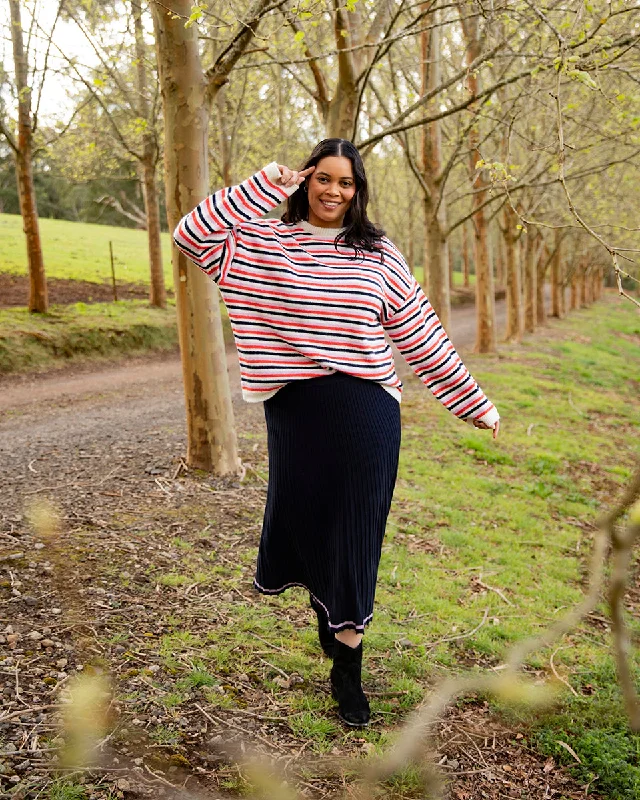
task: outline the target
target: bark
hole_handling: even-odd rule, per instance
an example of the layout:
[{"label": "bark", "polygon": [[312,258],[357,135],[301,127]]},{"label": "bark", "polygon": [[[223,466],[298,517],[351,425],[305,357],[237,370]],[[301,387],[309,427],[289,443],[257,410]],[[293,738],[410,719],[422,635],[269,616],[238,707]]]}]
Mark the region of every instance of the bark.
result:
[{"label": "bark", "polygon": [[[188,441],[187,462],[191,466],[223,475],[238,472],[239,463],[217,290],[214,283],[173,246],[172,258],[187,417]],[[212,98],[211,81],[206,78],[200,61],[196,26],[185,28],[183,18],[172,19],[159,5],[153,4],[153,12],[159,74],[164,110],[165,140],[165,183],[169,226],[173,230],[182,216],[193,208],[209,193],[208,166],[208,123]],[[178,14],[189,16],[192,0],[172,0],[172,8]]]},{"label": "bark", "polygon": [[[442,151],[441,130],[438,121],[422,128],[421,132],[422,166],[423,175],[428,191],[423,192],[425,231],[425,284],[428,288],[429,298],[445,329],[449,327],[451,311],[448,241],[445,232],[447,227],[446,206],[442,196]],[[439,85],[441,79],[440,36],[440,28],[435,27],[421,33],[422,79],[422,88],[423,94]],[[438,11],[432,11],[432,19],[435,25],[438,18]]]},{"label": "bark", "polygon": [[[219,128],[219,137],[221,164],[222,181],[224,186],[229,186],[233,185],[232,172],[232,162],[229,131],[228,130],[225,95],[225,86],[216,95],[215,100],[217,111],[217,117]],[[282,124],[281,114],[279,116],[279,124]]]},{"label": "bark", "polygon": [[592,276],[592,290],[591,294],[594,302],[600,299],[601,277],[601,273],[599,268],[594,268]]},{"label": "bark", "polygon": [[592,286],[592,269],[588,268],[585,272],[585,276],[584,280],[585,286],[585,301],[586,305],[591,305],[593,301]]},{"label": "bark", "polygon": [[529,333],[535,332],[537,318],[536,307],[536,282],[535,236],[533,231],[530,228],[526,235],[524,261],[524,330]]},{"label": "bark", "polygon": [[587,268],[584,264],[580,270],[578,278],[578,295],[579,307],[584,307],[587,305],[586,284]]},{"label": "bark", "polygon": [[[495,302],[493,274],[489,252],[487,223],[484,206],[487,199],[489,187],[481,171],[475,179],[473,196],[474,252],[476,279],[476,319],[477,323],[476,352],[492,352],[496,351]],[[471,65],[480,55],[481,49],[477,16],[467,16],[469,6],[465,6],[461,13],[463,17],[463,30],[465,35],[467,64]],[[479,131],[476,123],[469,133],[469,159],[470,171],[473,176],[476,172],[476,164],[482,158],[479,148]],[[467,90],[473,98],[479,94],[479,80],[476,70],[470,70],[467,79]]]},{"label": "bark", "polygon": [[547,323],[547,318],[545,298],[545,282],[548,260],[548,250],[545,244],[540,248],[540,253],[537,261],[536,276],[536,316],[538,326],[543,326]]},{"label": "bark", "polygon": [[15,81],[18,99],[18,136],[14,152],[20,208],[26,242],[29,276],[29,311],[33,313],[45,313],[48,309],[48,295],[40,235],[35,191],[33,177],[33,133],[31,117],[31,90],[28,84],[28,65],[23,43],[23,36],[19,0],[9,0],[11,19],[11,33],[15,70]]},{"label": "bark", "polygon": [[495,270],[495,276],[496,286],[502,288],[505,286],[505,263],[502,243],[504,238],[500,235],[499,227],[495,225],[493,239],[493,247]]},{"label": "bark", "polygon": [[502,231],[505,247],[506,297],[507,315],[505,337],[507,341],[513,340],[520,341],[522,337],[522,326],[523,322],[521,298],[521,284],[520,267],[517,244],[518,236],[517,227],[517,217],[511,206],[507,203],[504,208],[503,215],[503,227]]},{"label": "bark", "polygon": [[146,63],[146,45],[144,41],[141,6],[135,1],[131,4],[134,23],[135,45],[137,65],[137,80],[139,115],[146,123],[146,128],[143,134],[143,151],[140,167],[146,216],[150,272],[150,305],[156,307],[166,308],[166,294],[162,259],[159,200],[156,181],[156,166],[158,158],[157,148],[148,98],[148,87]]},{"label": "bark", "polygon": [[564,287],[562,271],[561,250],[561,233],[556,228],[555,235],[555,249],[551,263],[551,316],[559,318],[563,315],[563,310],[564,300],[563,302]]},{"label": "bark", "polygon": [[463,284],[464,288],[469,288],[470,283],[469,278],[469,259],[468,236],[468,223],[466,222],[462,224],[462,249],[463,271]]},{"label": "bark", "polygon": [[338,0],[334,0],[334,29],[336,45],[338,50],[338,82],[335,91],[326,108],[325,124],[328,137],[334,137],[350,139],[353,133],[358,102],[358,86],[356,78],[356,66],[354,61],[353,52],[347,52],[352,37],[342,35],[343,30],[349,31],[348,13]]},{"label": "bark", "polygon": [[578,272],[576,268],[573,273],[571,277],[570,288],[570,310],[575,310],[579,307],[578,288]]}]

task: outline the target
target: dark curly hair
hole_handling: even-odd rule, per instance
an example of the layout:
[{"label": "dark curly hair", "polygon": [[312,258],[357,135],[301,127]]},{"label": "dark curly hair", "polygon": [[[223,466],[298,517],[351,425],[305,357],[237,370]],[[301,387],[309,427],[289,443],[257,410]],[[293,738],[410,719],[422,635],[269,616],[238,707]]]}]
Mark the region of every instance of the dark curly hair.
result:
[{"label": "dark curly hair", "polygon": [[[355,180],[356,190],[343,222],[344,230],[337,235],[334,243],[336,247],[341,239],[345,244],[354,248],[355,256],[366,251],[381,251],[378,243],[384,235],[384,231],[369,220],[366,211],[369,199],[368,184],[362,159],[356,147],[350,141],[338,138],[329,138],[319,142],[301,167],[300,171],[316,165],[324,158],[334,156],[345,157],[350,160]],[[291,224],[308,219],[309,210],[308,193],[301,188],[288,198],[286,211],[281,218],[283,222]]]}]

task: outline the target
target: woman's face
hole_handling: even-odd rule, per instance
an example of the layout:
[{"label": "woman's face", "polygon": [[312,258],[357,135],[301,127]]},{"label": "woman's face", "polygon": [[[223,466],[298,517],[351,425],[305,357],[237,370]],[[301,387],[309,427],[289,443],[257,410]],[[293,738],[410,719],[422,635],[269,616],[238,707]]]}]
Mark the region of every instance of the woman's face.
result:
[{"label": "woman's face", "polygon": [[330,156],[322,159],[317,164],[314,172],[309,176],[307,185],[308,193],[309,211],[308,220],[310,224],[320,227],[331,228],[342,227],[345,215],[350,206],[356,190],[355,182],[351,162],[347,157]]}]

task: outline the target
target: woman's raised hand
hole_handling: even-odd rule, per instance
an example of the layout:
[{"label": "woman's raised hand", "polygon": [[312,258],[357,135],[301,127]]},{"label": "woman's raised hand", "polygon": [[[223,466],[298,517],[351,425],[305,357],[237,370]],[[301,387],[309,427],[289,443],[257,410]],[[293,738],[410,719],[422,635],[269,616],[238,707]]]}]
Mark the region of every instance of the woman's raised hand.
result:
[{"label": "woman's raised hand", "polygon": [[301,171],[292,170],[285,166],[278,164],[278,168],[281,174],[281,178],[276,182],[283,187],[290,187],[295,185],[299,185],[304,182],[305,178],[315,170],[315,165]]}]

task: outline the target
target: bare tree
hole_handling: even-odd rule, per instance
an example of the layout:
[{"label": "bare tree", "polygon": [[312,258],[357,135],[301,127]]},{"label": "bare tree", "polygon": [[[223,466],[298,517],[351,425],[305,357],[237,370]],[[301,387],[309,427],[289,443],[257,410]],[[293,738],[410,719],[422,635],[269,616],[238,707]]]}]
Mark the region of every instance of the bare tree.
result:
[{"label": "bare tree", "polygon": [[29,84],[29,73],[28,56],[24,46],[20,4],[19,0],[9,0],[11,19],[11,36],[13,51],[18,112],[17,131],[17,139],[12,133],[7,122],[0,118],[0,130],[5,136],[14,154],[20,206],[26,240],[29,276],[29,296],[28,307],[31,312],[44,313],[48,310],[48,296],[39,225],[33,173],[34,133],[36,121],[32,115],[32,88]]}]

